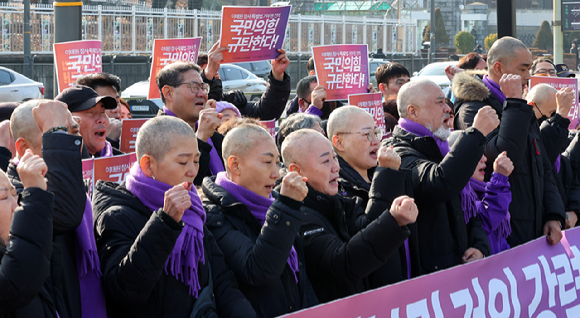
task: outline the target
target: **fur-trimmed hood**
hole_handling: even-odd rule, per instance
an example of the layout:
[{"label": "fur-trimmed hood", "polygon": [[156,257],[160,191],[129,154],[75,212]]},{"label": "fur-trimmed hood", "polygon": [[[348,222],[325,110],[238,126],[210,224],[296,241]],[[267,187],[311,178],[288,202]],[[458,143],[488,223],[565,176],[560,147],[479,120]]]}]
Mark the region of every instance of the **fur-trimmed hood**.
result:
[{"label": "fur-trimmed hood", "polygon": [[453,93],[456,99],[460,99],[466,101],[482,101],[486,99],[491,94],[489,90],[481,80],[483,73],[476,71],[466,71],[456,74],[454,77],[451,85]]}]

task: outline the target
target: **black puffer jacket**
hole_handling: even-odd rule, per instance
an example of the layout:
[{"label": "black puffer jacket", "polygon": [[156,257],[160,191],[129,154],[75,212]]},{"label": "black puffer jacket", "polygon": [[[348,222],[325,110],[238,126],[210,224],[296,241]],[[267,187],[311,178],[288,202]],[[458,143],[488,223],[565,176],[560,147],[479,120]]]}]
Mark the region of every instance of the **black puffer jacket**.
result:
[{"label": "black puffer jacket", "polygon": [[[93,201],[93,209],[95,217],[95,232],[103,276],[103,285],[111,317],[189,317],[196,299],[189,295],[189,287],[173,276],[165,273],[165,263],[173,249],[176,241],[181,232],[183,225],[176,222],[161,210],[152,212],[127,190],[123,183],[119,185],[99,181],[96,186]],[[254,310],[238,289],[233,274],[226,265],[221,252],[210,232],[204,226],[204,247],[210,257],[205,264],[198,263],[198,278],[202,288],[209,284],[209,270],[208,266],[212,266],[212,275],[216,305],[220,317],[255,317]]]},{"label": "black puffer jacket", "polygon": [[[297,232],[304,219],[304,214],[300,211],[301,203],[284,196],[279,196],[268,210],[264,226],[252,215],[249,209],[224,189],[215,183],[215,177],[205,179],[203,183],[204,205],[208,217],[206,223],[214,235],[218,244],[224,253],[226,261],[235,274],[241,291],[252,304],[259,317],[274,317],[316,305],[318,302],[307,276],[301,242]],[[299,267],[297,284],[293,273],[286,261],[293,245],[298,255]]]},{"label": "black puffer jacket", "polygon": [[[43,133],[42,138],[42,156],[48,168],[47,179],[47,191],[54,193],[53,224],[53,242],[50,266],[50,275],[47,281],[46,287],[54,301],[57,310],[61,318],[81,317],[81,308],[80,289],[76,265],[75,230],[81,223],[87,200],[82,175],[82,166],[81,155],[82,137],[58,133]],[[11,183],[20,192],[23,188],[15,166],[11,163],[8,168],[7,174]]]},{"label": "black puffer jacket", "polygon": [[276,80],[270,71],[268,78],[269,85],[266,90],[262,95],[259,101],[253,102],[248,102],[243,105],[236,105],[243,117],[256,118],[260,120],[266,120],[279,119],[284,111],[284,108],[288,101],[291,90],[291,80],[288,74],[284,73],[284,79],[281,81]]},{"label": "black puffer jacket", "polygon": [[[376,204],[371,200],[367,206],[365,215],[365,205],[360,198],[351,199],[343,197],[339,194],[332,196],[325,195],[308,186],[308,194],[304,201],[302,209],[306,214],[305,222],[300,229],[306,260],[306,269],[320,303],[322,303],[345,297],[368,290],[370,286],[368,277],[371,273],[385,265],[391,256],[396,253],[410,233],[407,226],[400,227],[388,210],[383,209],[385,204]],[[373,182],[389,182],[387,175],[392,172],[399,173],[388,169],[377,168]],[[385,201],[390,201],[392,193],[385,193]],[[385,205],[390,207],[390,202]]]},{"label": "black puffer jacket", "polygon": [[[500,126],[487,136],[487,140],[484,152],[489,162],[494,162],[498,155],[505,151],[514,164],[514,170],[509,178],[512,195],[512,200],[510,207],[512,233],[507,240],[512,247],[528,242],[543,235],[543,226],[548,221],[554,220],[558,221],[563,225],[565,221],[565,209],[555,179],[553,169],[541,136],[539,126],[531,106],[527,105],[525,100],[519,99],[507,98],[503,106],[489,91],[478,76],[474,77],[461,73],[453,79],[453,90],[456,97],[455,108],[456,117],[455,124],[455,129],[465,129],[472,126],[474,117],[478,110],[486,105],[491,105],[496,111],[501,120]],[[486,181],[490,178],[493,166],[489,164],[486,170]]]},{"label": "black puffer jacket", "polygon": [[[338,178],[339,186],[339,192],[345,197],[352,197],[356,196],[362,199],[365,203],[368,202],[369,196],[369,192],[371,184],[365,181],[362,176],[343,159],[342,157],[338,156],[339,166],[340,164],[339,179]],[[373,175],[375,168],[373,168],[368,170],[369,176]]]},{"label": "black puffer jacket", "polygon": [[0,243],[0,317],[20,317],[24,318],[33,317],[56,317],[56,308],[46,288],[45,283],[49,275],[53,227],[52,220],[53,194],[38,188],[29,188],[21,192],[20,206],[14,212],[10,229],[9,243],[7,247]]},{"label": "black puffer jacket", "polygon": [[462,258],[466,250],[471,247],[475,248],[482,252],[484,256],[490,256],[490,249],[487,237],[480,220],[474,216],[466,226],[460,199],[460,193],[471,177],[482,155],[485,138],[480,132],[475,129],[471,128],[461,133],[450,152],[443,158],[438,146],[432,137],[419,137],[404,130],[400,127],[396,126],[391,137],[382,143],[387,146],[393,146],[395,151],[401,156],[401,168],[412,170],[412,178],[415,202],[419,210],[417,221],[421,264],[423,273],[429,273],[448,268],[462,263]]}]

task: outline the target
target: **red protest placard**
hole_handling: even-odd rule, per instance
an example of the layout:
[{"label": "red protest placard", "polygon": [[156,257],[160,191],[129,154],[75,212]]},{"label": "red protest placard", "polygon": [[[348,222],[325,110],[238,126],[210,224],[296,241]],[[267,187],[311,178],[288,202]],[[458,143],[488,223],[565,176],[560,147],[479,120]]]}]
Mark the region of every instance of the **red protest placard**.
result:
[{"label": "red protest placard", "polygon": [[92,195],[94,187],[93,174],[94,176],[94,159],[90,158],[91,159],[83,159],[82,162],[82,167],[83,179],[86,186],[88,183],[88,192],[89,198],[92,198]]},{"label": "red protest placard", "polygon": [[265,121],[261,121],[260,123],[265,126],[267,130],[268,130],[272,137],[275,137],[276,133],[276,121],[274,118],[273,120]]},{"label": "red protest placard", "polygon": [[279,55],[276,49],[281,49],[284,42],[291,6],[271,7],[248,7],[222,6],[222,14],[220,44],[221,47],[227,47],[228,51],[223,52],[224,62],[222,63],[256,61],[274,59]]},{"label": "red protest placard", "polygon": [[84,75],[102,72],[101,41],[95,40],[89,41],[78,41],[59,43],[54,43],[54,64],[56,68],[56,74],[58,90],[59,93],[68,87],[73,86],[76,79]]},{"label": "red protest placard", "polygon": [[103,158],[98,158],[94,159],[94,181],[95,183],[100,180],[113,182],[120,183],[125,180],[128,174],[133,163],[137,161],[135,152],[130,154]]},{"label": "red protest placard", "polygon": [[384,112],[382,102],[382,93],[364,93],[362,94],[353,94],[348,96],[348,104],[350,105],[357,106],[363,109],[372,115],[374,119],[377,126],[385,133],[386,128],[384,116]]},{"label": "red protest placard", "polygon": [[579,114],[578,91],[578,82],[576,78],[551,77],[543,76],[532,76],[530,83],[530,89],[536,85],[542,83],[547,84],[559,90],[562,88],[569,87],[574,93],[576,97],[575,102],[570,111],[567,117],[570,121],[569,129],[575,129],[579,122]]},{"label": "red protest placard", "polygon": [[185,61],[197,64],[197,59],[201,38],[200,36],[195,38],[179,39],[155,39],[153,49],[153,53],[150,77],[150,85],[148,99],[161,98],[159,90],[156,83],[156,78],[157,74],[163,67],[176,61]]},{"label": "red protest placard", "polygon": [[346,100],[348,95],[355,94],[366,93],[369,81],[368,52],[367,45],[352,44],[350,45],[329,45],[312,47],[315,68],[318,84],[326,88],[327,96],[327,101],[340,100]]},{"label": "red protest placard", "polygon": [[122,119],[122,130],[120,140],[120,150],[125,153],[131,153],[135,152],[135,145],[138,133],[140,128],[148,119]]}]

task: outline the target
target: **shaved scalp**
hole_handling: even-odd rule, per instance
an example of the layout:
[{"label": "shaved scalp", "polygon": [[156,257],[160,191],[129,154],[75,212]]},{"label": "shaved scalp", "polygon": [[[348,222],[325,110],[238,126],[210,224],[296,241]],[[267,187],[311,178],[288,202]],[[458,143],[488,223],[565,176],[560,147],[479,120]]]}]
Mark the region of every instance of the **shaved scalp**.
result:
[{"label": "shaved scalp", "polygon": [[427,86],[434,86],[439,87],[437,84],[430,80],[426,79],[419,79],[410,82],[404,85],[399,91],[397,98],[397,106],[398,112],[401,118],[407,118],[407,108],[411,105],[419,107],[423,106],[423,101],[424,95],[416,93],[419,92],[423,92]]},{"label": "shaved scalp", "polygon": [[244,123],[229,131],[225,137],[222,144],[222,157],[225,163],[226,169],[227,169],[228,158],[233,155],[239,157],[243,157],[254,147],[258,144],[261,138],[269,138],[273,143],[274,141],[269,132],[264,128],[262,126],[250,123]]},{"label": "shaved scalp", "polygon": [[10,128],[14,141],[18,141],[18,138],[23,138],[31,142],[34,147],[38,147],[41,141],[39,135],[41,132],[32,114],[32,109],[36,108],[40,103],[49,102],[51,100],[41,99],[28,101],[16,107],[11,116],[10,123]]},{"label": "shaved scalp", "polygon": [[531,89],[527,95],[526,99],[528,103],[533,102],[537,104],[538,105],[542,105],[546,102],[548,101],[548,94],[550,91],[557,92],[557,89],[547,84],[538,84],[531,88]]},{"label": "shaved scalp", "polygon": [[309,150],[312,149],[311,145],[316,141],[320,141],[327,143],[331,143],[328,139],[317,131],[312,129],[302,129],[294,132],[287,136],[282,144],[281,153],[284,164],[287,168],[291,163],[296,163],[300,164],[304,161],[309,161],[310,157],[309,154],[310,154]]},{"label": "shaved scalp", "polygon": [[140,129],[136,141],[136,153],[139,161],[145,154],[152,156],[155,160],[159,162],[163,161],[165,155],[175,144],[175,142],[179,142],[180,138],[187,137],[193,138],[197,144],[197,139],[194,130],[184,121],[178,118],[170,116],[160,116],[147,120],[145,123]]},{"label": "shaved scalp", "polygon": [[487,55],[487,62],[488,70],[492,70],[493,66],[496,62],[500,62],[505,64],[509,64],[516,55],[516,51],[522,49],[528,50],[527,46],[519,40],[508,36],[506,36],[494,42]]},{"label": "shaved scalp", "polygon": [[349,105],[338,108],[331,113],[328,120],[327,127],[328,135],[328,139],[331,140],[336,133],[343,132],[347,132],[349,128],[357,118],[357,115],[373,117],[369,113],[358,107]]}]

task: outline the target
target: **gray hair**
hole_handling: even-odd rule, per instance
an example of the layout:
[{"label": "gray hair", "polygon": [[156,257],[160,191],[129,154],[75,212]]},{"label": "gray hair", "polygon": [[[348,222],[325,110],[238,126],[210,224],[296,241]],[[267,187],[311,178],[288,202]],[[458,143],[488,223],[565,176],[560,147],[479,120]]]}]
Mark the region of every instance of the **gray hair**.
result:
[{"label": "gray hair", "polygon": [[312,128],[316,123],[320,124],[321,120],[318,116],[302,113],[294,113],[289,116],[280,124],[280,128],[278,133],[279,143],[281,145],[285,138],[293,132],[301,129],[305,129]]},{"label": "gray hair", "polygon": [[163,161],[165,154],[174,146],[174,141],[178,140],[177,136],[181,136],[192,137],[197,143],[197,139],[194,130],[184,121],[178,118],[170,116],[158,116],[147,121],[139,130],[136,142],[136,152],[138,160],[146,154],[150,155],[157,161]]},{"label": "gray hair", "polygon": [[487,62],[488,70],[492,70],[494,65],[496,62],[507,63],[516,56],[516,51],[522,49],[528,50],[527,46],[519,40],[512,37],[506,36],[494,42],[487,55]]},{"label": "gray hair", "polygon": [[317,79],[315,75],[310,75],[312,76],[307,76],[303,78],[298,82],[296,90],[296,95],[300,98],[304,99],[309,95],[311,94],[310,85],[311,83],[316,82],[317,82]]},{"label": "gray hair", "polygon": [[538,105],[543,105],[548,99],[548,92],[550,91],[557,92],[557,89],[547,84],[538,84],[531,88],[526,97],[526,100],[528,103],[533,102],[537,104]]},{"label": "gray hair", "polygon": [[193,70],[201,74],[202,70],[199,66],[193,63],[189,62],[178,61],[173,63],[166,66],[157,73],[156,79],[156,83],[160,92],[161,97],[164,104],[165,102],[165,98],[162,91],[162,88],[167,85],[168,86],[174,87],[180,84],[183,80],[183,73],[184,73],[190,70]]},{"label": "gray hair", "polygon": [[423,98],[422,94],[418,94],[417,92],[422,92],[422,87],[429,85],[433,85],[439,87],[436,83],[430,80],[426,79],[417,79],[419,80],[414,80],[404,85],[399,91],[397,98],[397,106],[398,112],[401,118],[407,118],[407,110],[408,106],[412,105],[417,106],[422,106],[422,103],[418,103],[417,99]]},{"label": "gray hair", "polygon": [[35,100],[30,100],[16,107],[10,118],[10,128],[14,141],[16,141],[20,138],[23,138],[31,142],[34,147],[40,146],[41,140],[38,136],[42,133],[35,120],[32,111],[35,108],[41,103],[50,102],[50,100],[42,99],[37,99]]},{"label": "gray hair", "polygon": [[331,140],[336,133],[345,131],[351,124],[356,115],[359,114],[372,117],[369,113],[362,109],[356,106],[348,105],[336,109],[330,114],[327,125],[328,139]]},{"label": "gray hair", "polygon": [[274,141],[269,132],[263,127],[255,124],[245,123],[236,127],[230,131],[228,133],[225,137],[222,144],[222,157],[225,163],[226,168],[227,170],[227,162],[229,157],[233,155],[243,156],[251,149],[258,144],[258,139],[262,137],[266,138],[274,142]]}]

